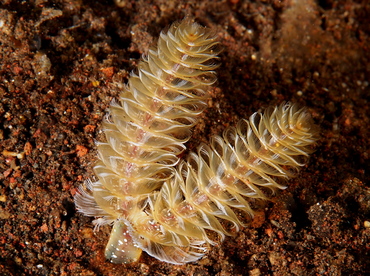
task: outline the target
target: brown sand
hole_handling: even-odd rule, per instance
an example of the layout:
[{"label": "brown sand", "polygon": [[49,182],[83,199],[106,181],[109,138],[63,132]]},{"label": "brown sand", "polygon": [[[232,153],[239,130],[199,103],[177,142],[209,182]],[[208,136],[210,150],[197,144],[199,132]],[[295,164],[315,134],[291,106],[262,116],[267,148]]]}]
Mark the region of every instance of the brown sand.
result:
[{"label": "brown sand", "polygon": [[[2,0],[0,6],[0,275],[9,275],[270,275],[366,275],[370,270],[370,160],[370,112],[369,108],[370,92],[370,3],[365,0],[333,0],[185,1],[154,0],[150,1],[115,1],[53,0]],[[194,150],[201,140],[206,142],[211,134],[221,132],[225,127],[254,112],[289,100],[307,107],[321,128],[321,139],[309,163],[296,178],[289,181],[289,188],[278,194],[254,220],[251,226],[228,238],[200,261],[183,266],[176,266],[160,262],[144,254],[138,263],[127,265],[113,265],[104,260],[103,252],[110,230],[107,226],[94,234],[91,219],[76,212],[73,199],[77,187],[86,179],[93,176],[91,166],[96,158],[94,144],[106,108],[120,90],[112,88],[115,82],[126,82],[129,72],[136,67],[140,55],[146,52],[161,30],[174,21],[183,18],[185,14],[193,16],[197,21],[214,29],[218,34],[225,49],[221,56],[222,66],[218,69],[219,80],[208,109],[188,146]]]}]

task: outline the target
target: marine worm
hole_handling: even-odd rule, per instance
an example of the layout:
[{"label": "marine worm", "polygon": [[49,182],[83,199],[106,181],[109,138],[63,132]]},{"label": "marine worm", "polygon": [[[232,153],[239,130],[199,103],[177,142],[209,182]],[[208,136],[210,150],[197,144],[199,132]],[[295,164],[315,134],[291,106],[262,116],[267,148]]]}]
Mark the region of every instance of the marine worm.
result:
[{"label": "marine worm", "polygon": [[[144,205],[150,195],[176,174],[174,167],[179,161],[179,156],[185,149],[184,143],[190,138],[192,127],[196,124],[198,115],[207,107],[208,89],[216,80],[217,56],[220,51],[219,43],[214,33],[187,18],[180,22],[172,24],[167,32],[162,32],[156,47],[152,47],[139,63],[137,73],[132,73],[124,90],[120,93],[118,102],[113,102],[103,123],[103,129],[107,142],[97,142],[99,160],[93,169],[98,178],[96,182],[87,181],[87,188],[81,187],[75,197],[75,203],[78,210],[88,216],[98,217],[94,222],[97,228],[105,224],[114,224],[111,238],[106,249],[106,257],[114,262],[133,262],[140,256],[141,252],[125,226],[121,224],[120,219],[135,216],[136,208]],[[115,233],[124,234],[125,239],[117,239]]]},{"label": "marine worm", "polygon": [[175,264],[182,264],[200,259],[207,251],[209,247],[223,240],[225,236],[237,231],[243,224],[240,218],[242,211],[251,218],[259,201],[269,199],[275,190],[285,188],[283,180],[296,175],[299,167],[304,166],[318,138],[318,130],[306,109],[290,103],[267,109],[264,114],[255,112],[248,120],[240,120],[237,126],[226,129],[222,136],[212,136],[209,145],[201,144],[196,153],[190,153],[186,161],[180,161],[178,156],[186,149],[184,144],[189,138],[197,117],[206,107],[208,89],[216,80],[215,72],[217,55],[220,51],[215,34],[186,18],[182,22],[173,24],[166,33],[162,32],[157,44],[139,64],[137,74],[132,73],[127,86],[120,95],[118,103],[113,103],[102,127],[108,142],[97,142],[100,161],[93,167],[98,180],[94,182],[88,181],[85,188],[81,187],[75,197],[76,208],[85,215],[97,217],[94,221],[96,227],[106,224],[114,224],[105,252],[106,258],[115,263],[129,263],[138,260],[143,250],[159,260]]},{"label": "marine worm", "polygon": [[299,108],[294,104],[287,103],[274,108],[268,108],[264,114],[255,113],[247,120],[240,120],[236,127],[231,127],[225,130],[222,137],[218,136],[211,137],[210,145],[201,144],[196,153],[191,153],[186,161],[181,161],[177,167],[176,174],[165,182],[161,189],[150,194],[145,204],[133,206],[130,213],[117,219],[111,237],[112,246],[117,249],[115,261],[126,260],[123,256],[127,255],[131,249],[130,245],[141,249],[159,260],[175,264],[182,264],[198,260],[206,253],[209,247],[223,240],[225,236],[231,234],[230,230],[237,231],[243,224],[239,218],[239,209],[252,218],[257,201],[269,199],[275,189],[284,189],[283,180],[296,175],[299,167],[305,165],[309,154],[318,138],[318,131],[310,115],[305,108]]}]

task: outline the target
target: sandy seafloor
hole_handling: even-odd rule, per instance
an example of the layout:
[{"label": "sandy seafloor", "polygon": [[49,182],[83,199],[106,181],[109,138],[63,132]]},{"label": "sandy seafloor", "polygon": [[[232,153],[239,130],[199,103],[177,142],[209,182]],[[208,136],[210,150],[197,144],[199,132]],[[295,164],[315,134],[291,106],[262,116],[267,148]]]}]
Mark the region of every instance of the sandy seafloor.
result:
[{"label": "sandy seafloor", "polygon": [[[366,275],[370,270],[370,160],[370,83],[370,1],[299,0],[221,1],[140,1],[32,0],[28,1],[2,0],[0,6],[0,275],[173,275]],[[226,127],[269,106],[291,101],[306,106],[321,129],[319,142],[308,163],[295,178],[288,181],[288,188],[280,193],[258,214],[250,225],[215,247],[200,261],[181,266],[164,263],[144,254],[138,262],[128,265],[114,265],[104,260],[104,249],[110,230],[107,225],[94,234],[92,219],[77,213],[73,201],[77,187],[93,176],[92,165],[96,159],[94,140],[98,138],[102,119],[109,104],[120,92],[113,84],[126,82],[130,71],[136,68],[139,58],[155,41],[162,29],[187,15],[194,17],[196,21],[213,29],[217,34],[224,49],[218,74],[218,82],[213,90],[208,110],[204,113],[188,145],[189,150],[195,150],[200,141],[207,142],[211,134],[222,132]]]}]

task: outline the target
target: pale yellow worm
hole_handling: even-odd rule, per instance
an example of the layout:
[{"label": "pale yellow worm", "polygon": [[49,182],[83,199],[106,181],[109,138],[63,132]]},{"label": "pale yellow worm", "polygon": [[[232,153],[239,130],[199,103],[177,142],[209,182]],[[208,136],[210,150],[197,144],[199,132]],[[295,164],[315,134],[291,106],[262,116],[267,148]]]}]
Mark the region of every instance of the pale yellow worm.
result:
[{"label": "pale yellow worm", "polygon": [[[185,150],[184,144],[190,137],[192,128],[197,121],[198,115],[206,108],[209,88],[217,79],[214,70],[219,64],[215,61],[220,50],[215,34],[188,18],[171,26],[167,32],[162,32],[156,47],[151,48],[138,66],[137,74],[132,73],[127,85],[119,96],[119,100],[111,105],[103,127],[107,142],[97,142],[99,161],[94,168],[98,181],[87,183],[87,187],[82,187],[75,197],[75,203],[79,211],[88,216],[98,217],[94,222],[98,227],[105,224],[114,224],[111,238],[106,249],[106,257],[113,262],[133,262],[140,256],[141,251],[131,239],[129,231],[120,220],[134,216],[137,207],[144,206],[148,197],[176,174],[174,167],[179,161],[178,155]],[[117,237],[115,233],[123,234]],[[134,223],[128,220],[128,224]]]}]

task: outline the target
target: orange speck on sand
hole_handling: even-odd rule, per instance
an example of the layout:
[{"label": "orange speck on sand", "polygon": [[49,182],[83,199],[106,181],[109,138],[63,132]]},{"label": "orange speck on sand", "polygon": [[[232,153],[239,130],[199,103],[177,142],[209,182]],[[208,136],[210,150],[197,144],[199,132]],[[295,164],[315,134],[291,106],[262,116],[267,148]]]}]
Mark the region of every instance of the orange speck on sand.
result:
[{"label": "orange speck on sand", "polygon": [[267,228],[266,230],[265,228],[265,232],[270,238],[272,236],[273,230],[271,228]]},{"label": "orange speck on sand", "polygon": [[96,126],[92,125],[87,125],[84,127],[84,131],[88,133],[91,132],[95,131]]},{"label": "orange speck on sand", "polygon": [[104,68],[100,69],[105,75],[107,78],[111,78],[113,76],[114,72],[114,67],[106,67],[108,68]]},{"label": "orange speck on sand", "polygon": [[78,156],[81,157],[87,154],[88,153],[88,149],[85,147],[81,145],[77,145],[76,147],[76,151]]},{"label": "orange speck on sand", "polygon": [[48,227],[46,223],[44,223],[41,227],[41,231],[44,232],[48,232]]},{"label": "orange speck on sand", "polygon": [[18,66],[14,66],[16,67],[13,67],[13,72],[16,74],[20,74],[23,70],[23,68]]},{"label": "orange speck on sand", "polygon": [[77,249],[76,249],[74,253],[76,257],[80,257],[84,254],[83,253],[81,250]]}]

